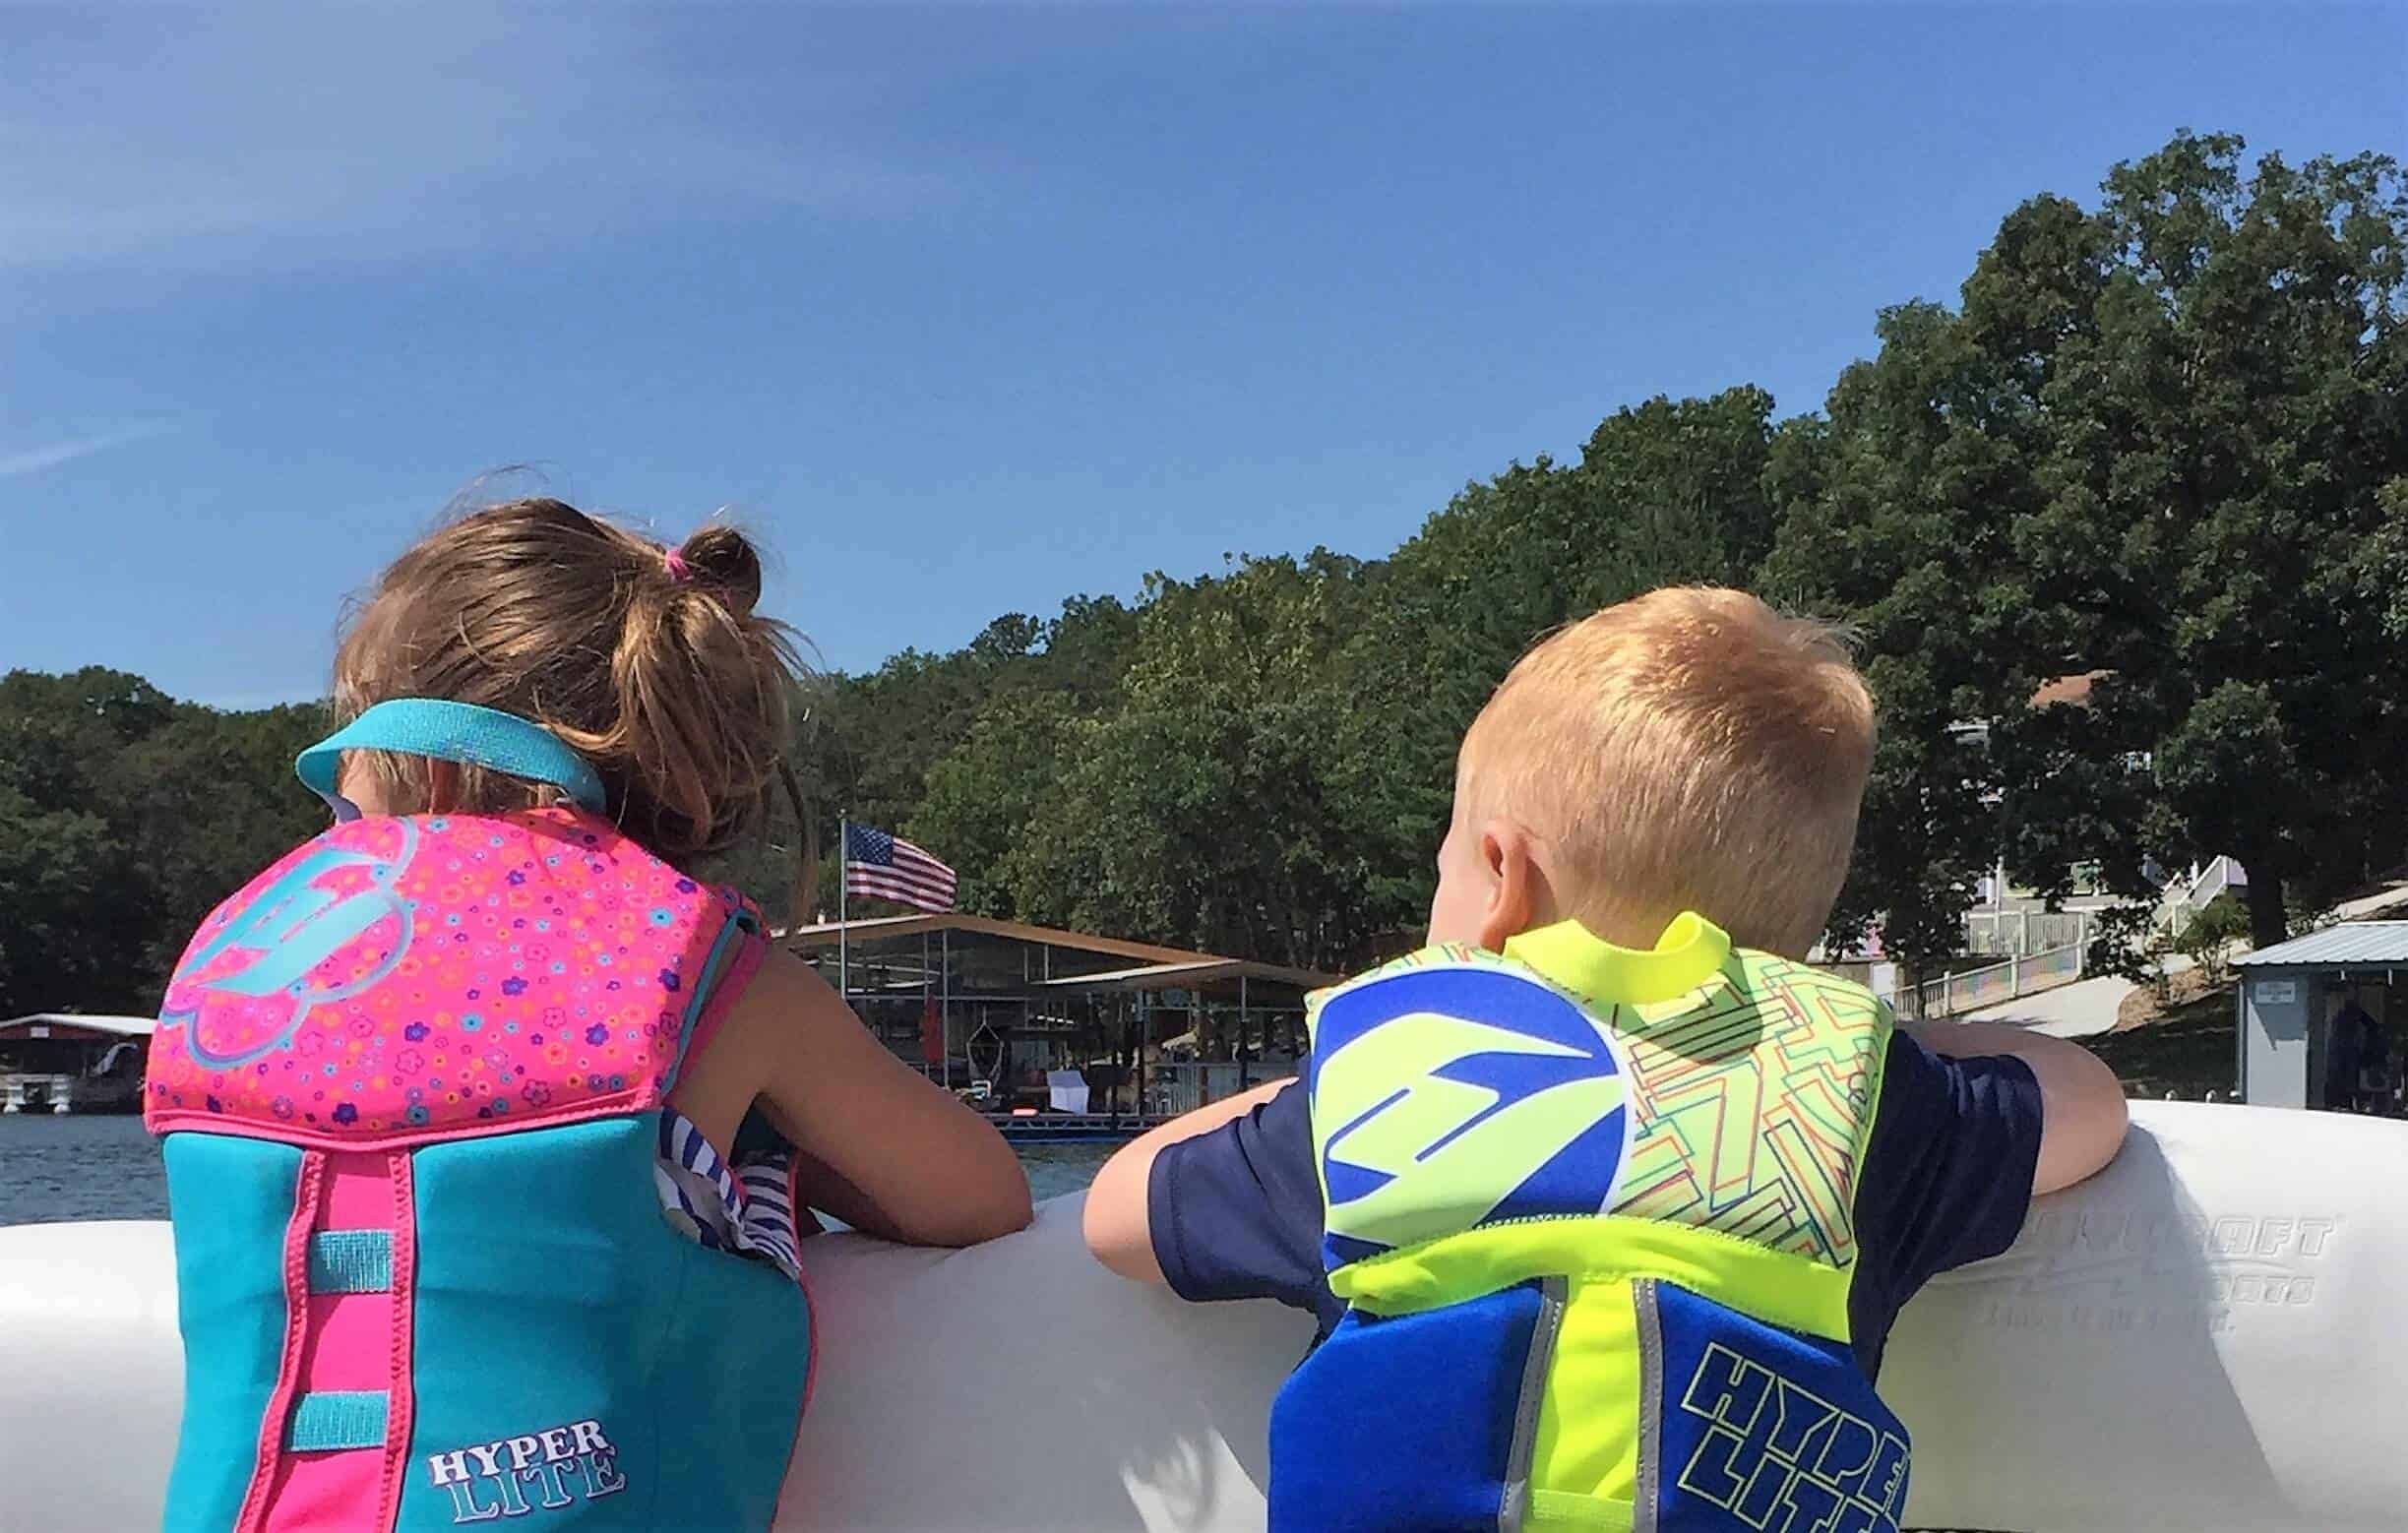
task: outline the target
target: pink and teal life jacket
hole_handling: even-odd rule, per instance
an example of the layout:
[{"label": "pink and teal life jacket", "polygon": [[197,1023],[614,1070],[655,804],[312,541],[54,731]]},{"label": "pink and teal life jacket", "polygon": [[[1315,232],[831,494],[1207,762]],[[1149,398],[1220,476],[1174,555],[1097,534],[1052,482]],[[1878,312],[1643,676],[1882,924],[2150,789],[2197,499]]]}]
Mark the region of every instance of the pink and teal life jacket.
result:
[{"label": "pink and teal life jacket", "polygon": [[[484,709],[418,701],[383,704],[300,758],[300,776],[334,805],[339,823],[264,870],[203,922],[172,976],[151,1052],[145,1120],[163,1136],[187,1369],[184,1415],[164,1525],[177,1533],[413,1533],[498,1522],[527,1530],[769,1529],[808,1390],[812,1336],[806,1295],[773,1265],[707,1249],[669,1226],[654,1189],[658,1118],[682,1066],[752,975],[767,949],[758,915],[737,896],[701,887],[598,819],[603,794],[589,765],[537,725]],[[340,751],[378,748],[480,765],[560,787],[574,805],[502,815],[362,817],[333,790]]]}]

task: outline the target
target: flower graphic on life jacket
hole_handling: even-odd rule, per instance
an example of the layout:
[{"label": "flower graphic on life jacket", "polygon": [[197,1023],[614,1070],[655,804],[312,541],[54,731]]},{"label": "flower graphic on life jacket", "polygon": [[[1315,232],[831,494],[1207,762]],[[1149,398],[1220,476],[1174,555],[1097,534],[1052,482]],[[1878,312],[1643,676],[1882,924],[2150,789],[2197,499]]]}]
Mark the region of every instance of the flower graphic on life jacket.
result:
[{"label": "flower graphic on life jacket", "polygon": [[374,1035],[376,1028],[375,1019],[364,1014],[357,1014],[348,1018],[345,1024],[345,1030],[352,1038],[364,1040]]},{"label": "flower graphic on life jacket", "polygon": [[348,1102],[343,1102],[337,1105],[332,1112],[332,1119],[336,1124],[347,1126],[356,1122],[358,1114],[355,1104]]},{"label": "flower graphic on life jacket", "polygon": [[413,1049],[405,1049],[396,1057],[393,1068],[398,1074],[414,1075],[425,1068],[425,1057],[420,1051]]},{"label": "flower graphic on life jacket", "polygon": [[406,1025],[403,1030],[404,1040],[411,1042],[420,1042],[427,1038],[430,1030],[425,1023],[413,1022]]},{"label": "flower graphic on life jacket", "polygon": [[531,1080],[524,1086],[521,1094],[530,1106],[541,1107],[549,1103],[552,1097],[552,1087],[548,1081],[540,1080]]},{"label": "flower graphic on life jacket", "polygon": [[589,1045],[598,1047],[608,1043],[609,1031],[606,1025],[597,1023],[587,1028],[585,1039]]},{"label": "flower graphic on life jacket", "polygon": [[271,1100],[270,1109],[275,1117],[280,1120],[288,1120],[293,1116],[295,1105],[289,1096],[279,1095]]},{"label": "flower graphic on life jacket", "polygon": [[527,982],[522,977],[513,976],[504,980],[501,987],[504,995],[510,997],[522,996],[527,988]]},{"label": "flower graphic on life jacket", "polygon": [[676,993],[681,987],[681,977],[674,968],[664,968],[659,973],[658,978],[665,991]]}]

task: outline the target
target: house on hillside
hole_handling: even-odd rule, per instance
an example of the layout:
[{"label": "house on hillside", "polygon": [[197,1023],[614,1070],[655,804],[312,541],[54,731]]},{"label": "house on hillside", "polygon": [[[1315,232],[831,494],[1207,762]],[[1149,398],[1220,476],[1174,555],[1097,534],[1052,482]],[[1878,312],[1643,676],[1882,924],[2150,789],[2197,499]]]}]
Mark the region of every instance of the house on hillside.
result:
[{"label": "house on hillside", "polygon": [[[2222,893],[2246,901],[2248,893],[2246,870],[2227,855],[2178,871],[2144,865],[2144,870],[2160,889],[2154,924],[2175,932]],[[1968,950],[2031,950],[2006,942],[2002,917],[2012,900],[2003,854],[1996,869],[1981,882],[1980,909],[1968,914]],[[2108,668],[2058,676],[2035,689],[2026,704],[2035,713],[2060,706],[2089,710],[2100,687],[2117,673]],[[1960,745],[1987,750],[1990,739],[1990,721],[1980,720],[1952,724],[1949,731]],[[2142,772],[2153,770],[2153,752],[2128,752],[2123,761],[2128,771]],[[2074,881],[2077,889],[2087,882],[2084,864],[2075,864]]]}]

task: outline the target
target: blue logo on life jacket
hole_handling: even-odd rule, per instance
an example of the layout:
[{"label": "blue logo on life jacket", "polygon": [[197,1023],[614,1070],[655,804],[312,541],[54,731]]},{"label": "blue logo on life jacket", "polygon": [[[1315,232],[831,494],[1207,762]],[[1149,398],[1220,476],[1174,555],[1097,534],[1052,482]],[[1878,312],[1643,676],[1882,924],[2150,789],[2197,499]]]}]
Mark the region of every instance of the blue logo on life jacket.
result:
[{"label": "blue logo on life jacket", "polygon": [[[411,821],[401,820],[401,846],[390,859],[333,844],[318,844],[227,920],[223,927],[180,965],[171,984],[199,972],[228,949],[259,950],[251,961],[204,983],[202,990],[262,1000],[283,994],[292,997],[291,1009],[262,1042],[221,1053],[211,1050],[192,1023],[202,1011],[199,1005],[162,1012],[160,1027],[186,1025],[186,1049],[195,1062],[213,1069],[234,1068],[287,1045],[313,1007],[358,994],[378,983],[400,962],[408,946],[413,928],[410,906],[393,890],[417,850],[418,828]],[[310,985],[309,974],[378,922],[390,916],[400,927],[391,949],[366,973],[336,986]],[[365,870],[370,887],[341,895],[316,886],[320,879],[343,869]]]},{"label": "blue logo on life jacket", "polygon": [[1333,1267],[1387,1250],[1507,1219],[1602,1213],[1613,1202],[1630,1141],[1629,1068],[1610,1032],[1574,1000],[1529,976],[1484,965],[1404,970],[1331,997],[1316,1019],[1310,1087],[1327,1206],[1327,1257]]}]

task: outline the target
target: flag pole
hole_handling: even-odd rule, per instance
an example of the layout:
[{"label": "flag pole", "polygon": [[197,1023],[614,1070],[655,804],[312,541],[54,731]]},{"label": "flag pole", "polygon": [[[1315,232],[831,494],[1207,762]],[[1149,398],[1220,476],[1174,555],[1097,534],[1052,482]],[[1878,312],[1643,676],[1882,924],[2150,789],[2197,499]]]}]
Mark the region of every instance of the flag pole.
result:
[{"label": "flag pole", "polygon": [[849,820],[840,816],[839,835],[839,999],[849,1009],[848,898]]}]

